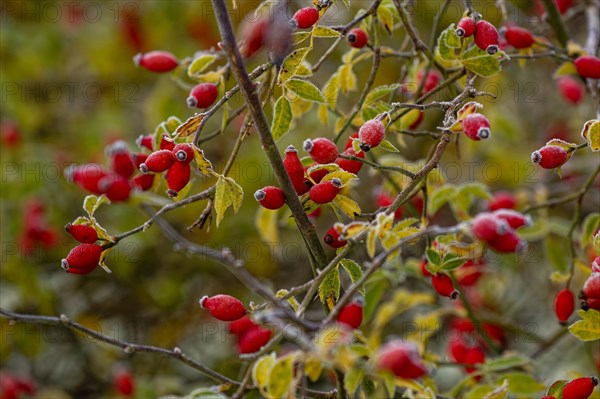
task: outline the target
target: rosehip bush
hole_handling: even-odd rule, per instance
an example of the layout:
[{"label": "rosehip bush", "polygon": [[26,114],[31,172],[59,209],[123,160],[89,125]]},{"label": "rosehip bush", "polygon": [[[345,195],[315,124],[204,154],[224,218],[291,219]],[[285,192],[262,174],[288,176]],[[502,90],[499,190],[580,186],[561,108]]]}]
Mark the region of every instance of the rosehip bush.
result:
[{"label": "rosehip bush", "polygon": [[598,1],[452,1],[428,3],[397,0],[264,2],[211,1],[209,8],[204,2],[119,2],[112,7],[99,3],[101,17],[92,20],[88,4],[61,4],[58,23],[34,4],[10,2],[3,9],[3,101],[1,113],[3,262],[0,271],[0,397],[121,397],[518,398],[590,398],[598,396],[600,321],[600,78]]}]

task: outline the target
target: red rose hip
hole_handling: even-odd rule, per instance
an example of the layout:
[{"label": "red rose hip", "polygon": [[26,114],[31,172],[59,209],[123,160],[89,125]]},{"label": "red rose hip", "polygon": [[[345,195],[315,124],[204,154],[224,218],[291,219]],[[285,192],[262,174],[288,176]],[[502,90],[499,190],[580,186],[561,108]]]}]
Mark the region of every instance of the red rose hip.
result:
[{"label": "red rose hip", "polygon": [[464,17],[458,22],[456,32],[457,36],[462,37],[469,37],[473,35],[474,34],[476,29],[476,25],[475,20],[469,17]]},{"label": "red rose hip", "polygon": [[304,168],[297,154],[296,148],[292,145],[286,147],[284,161],[283,159],[284,166],[297,194],[301,195],[307,192],[309,188],[305,183],[305,177]]},{"label": "red rose hip", "polygon": [[323,239],[324,242],[331,247],[336,249],[345,246],[347,243],[347,241],[340,239],[340,236],[335,227],[331,227],[326,233]]},{"label": "red rose hip", "polygon": [[531,33],[526,29],[521,27],[515,26],[510,26],[505,29],[504,35],[509,45],[510,45],[516,49],[522,49],[531,47],[534,43],[534,39]]},{"label": "red rose hip", "polygon": [[91,244],[98,240],[98,236],[96,230],[91,226],[82,224],[76,225],[69,223],[65,227],[65,231],[75,238],[78,242]]},{"label": "red rose hip", "polygon": [[191,90],[189,95],[187,99],[187,105],[191,108],[207,108],[211,106],[215,101],[218,95],[218,89],[216,84],[210,83],[200,83]]},{"label": "red rose hip", "polygon": [[359,296],[352,300],[352,302],[345,306],[340,312],[337,318],[337,322],[345,325],[353,329],[359,328],[362,323],[363,319],[363,315],[364,299]]},{"label": "red rose hip", "polygon": [[178,65],[178,60],[172,53],[165,51],[153,51],[146,53],[139,53],[134,58],[134,62],[136,66],[140,66],[152,72],[161,73],[167,72],[175,69]]},{"label": "red rose hip", "polygon": [[168,150],[164,149],[151,153],[148,157],[145,162],[141,164],[139,168],[142,173],[149,173],[147,172],[159,173],[163,172],[167,170],[173,165],[175,161],[175,157],[172,150]]},{"label": "red rose hip", "polygon": [[318,21],[319,17],[319,11],[315,8],[311,7],[307,7],[299,10],[294,14],[293,18],[296,23],[296,26],[300,29],[306,29],[312,26]]},{"label": "red rose hip", "polygon": [[365,31],[359,28],[356,28],[349,31],[346,37],[347,41],[351,47],[358,48],[362,48],[366,45],[368,41],[368,37]]},{"label": "red rose hip", "polygon": [[443,273],[439,273],[432,276],[432,284],[437,293],[442,296],[447,297],[451,299],[455,299],[459,297],[459,292],[454,288],[454,284],[449,276]]},{"label": "red rose hip", "polygon": [[577,58],[574,62],[577,72],[581,76],[585,78],[596,79],[600,79],[600,58],[590,55],[585,55]]},{"label": "red rose hip", "polygon": [[586,399],[590,398],[595,388],[598,384],[598,378],[594,376],[595,377],[584,377],[575,379],[570,381],[564,386],[562,394],[562,399]]},{"label": "red rose hip", "polygon": [[531,161],[534,163],[539,164],[539,166],[545,169],[552,169],[557,168],[563,165],[568,161],[569,155],[567,151],[563,148],[559,146],[553,145],[546,145],[539,150],[535,151],[531,154]]},{"label": "red rose hip", "polygon": [[331,140],[324,138],[318,138],[313,140],[309,139],[305,140],[303,144],[303,149],[308,152],[312,159],[316,162],[320,164],[324,164],[333,163],[337,159],[338,155],[338,151],[337,147]]},{"label": "red rose hip", "polygon": [[281,208],[285,203],[285,194],[282,189],[272,186],[267,186],[257,191],[254,193],[254,197],[265,209],[275,210]]},{"label": "red rose hip", "polygon": [[167,194],[171,197],[176,197],[181,190],[187,185],[190,180],[191,174],[191,167],[189,163],[181,162],[175,162],[169,169],[166,174],[166,179],[168,186]]},{"label": "red rose hip", "polygon": [[575,299],[574,295],[571,291],[567,289],[562,289],[557,295],[555,299],[555,313],[558,319],[561,324],[566,324],[569,318],[573,312],[575,308]]},{"label": "red rose hip", "polygon": [[381,121],[377,119],[373,119],[364,123],[359,130],[358,135],[360,142],[360,146],[363,151],[368,152],[372,148],[379,146],[385,137],[385,127]]},{"label": "red rose hip", "polygon": [[228,295],[221,294],[212,297],[204,296],[199,302],[201,307],[207,310],[215,318],[222,321],[234,321],[242,318],[246,313],[244,306],[240,300]]},{"label": "red rose hip", "polygon": [[484,20],[481,20],[476,23],[476,28],[474,36],[474,41],[477,46],[482,50],[486,51],[490,54],[494,54],[498,52],[499,36],[497,29],[489,22]]},{"label": "red rose hip", "polygon": [[334,179],[319,183],[315,185],[310,189],[309,193],[311,200],[318,204],[323,204],[328,203],[334,200],[338,193],[341,187],[342,183],[338,178],[332,178]]},{"label": "red rose hip", "polygon": [[478,113],[474,113],[468,115],[463,121],[463,130],[466,136],[475,141],[489,138],[491,134],[489,120],[483,115]]},{"label": "red rose hip", "polygon": [[103,248],[104,247],[94,244],[80,244],[72,249],[69,253],[66,259],[61,260],[61,264],[62,268],[69,273],[76,274],[87,274],[93,271],[99,263]]}]

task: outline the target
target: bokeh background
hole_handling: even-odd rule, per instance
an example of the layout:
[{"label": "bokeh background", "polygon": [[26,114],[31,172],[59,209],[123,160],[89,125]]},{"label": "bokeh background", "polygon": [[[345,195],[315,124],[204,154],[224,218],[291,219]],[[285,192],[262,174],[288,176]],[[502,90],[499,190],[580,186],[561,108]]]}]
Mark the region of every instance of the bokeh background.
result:
[{"label": "bokeh background", "polygon": [[[62,172],[69,165],[93,162],[105,163],[104,147],[119,138],[136,150],[135,140],[172,115],[184,120],[195,113],[184,104],[188,93],[170,74],[157,75],[135,67],[131,57],[141,51],[165,49],[182,58],[218,45],[219,35],[209,1],[143,1],[3,1],[0,6],[0,52],[2,140],[1,145],[1,237],[0,306],[18,312],[53,315],[64,313],[83,324],[120,339],[170,348],[180,346],[191,356],[229,376],[238,377],[241,361],[235,357],[235,343],[222,324],[215,323],[196,305],[200,296],[226,292],[248,301],[259,299],[225,270],[210,261],[178,254],[157,226],[127,239],[112,252],[107,263],[114,273],[108,274],[99,269],[87,277],[65,274],[59,263],[75,243],[61,228],[84,212],[81,207],[85,193],[64,179]],[[595,114],[589,97],[576,107],[559,96],[552,73],[558,64],[551,59],[528,61],[523,69],[517,61],[504,65],[504,71],[494,79],[480,80],[478,88],[494,93],[497,99],[481,98],[493,128],[493,138],[483,143],[461,143],[448,151],[439,171],[453,185],[473,180],[487,184],[492,192],[512,191],[522,204],[576,190],[599,160],[584,150],[577,153],[563,170],[563,180],[530,164],[529,155],[553,136],[580,143],[580,126]],[[130,355],[56,327],[10,323],[0,318],[0,370],[37,381],[38,397],[67,398],[116,397],[112,376],[121,366],[132,370],[136,381],[136,398],[183,393],[211,383],[194,370],[172,360],[145,354]],[[554,271],[565,271],[568,264],[565,235],[573,209],[568,207],[541,213],[526,256],[495,256],[486,263],[487,272],[478,288],[486,317],[523,330],[507,332],[510,349],[530,353],[558,328],[551,308],[556,287],[548,277]],[[234,218],[230,210],[219,228],[186,231],[204,208],[204,202],[178,209],[166,216],[176,229],[192,241],[217,247],[230,246],[253,273],[266,279],[273,288],[288,288],[309,279],[310,269],[297,231],[282,217],[278,241],[265,243],[259,236],[254,222],[257,206],[250,193],[275,181],[255,135],[246,140],[230,175],[243,186],[246,196],[241,211]],[[598,363],[598,345],[584,345],[567,335],[537,358],[533,374],[546,383],[565,376],[565,371],[592,372]],[[141,224],[148,218],[139,206],[148,196],[101,208],[96,217],[111,234],[118,234]],[[398,285],[427,290],[411,260],[408,268],[390,264],[377,283],[381,298],[386,299]],[[282,149],[290,143],[299,147],[304,138],[331,135],[335,127],[321,125],[315,107],[295,123],[291,131],[280,143]],[[223,169],[242,119],[202,146],[216,170]],[[362,169],[360,185],[349,191],[365,211],[374,211],[383,179]],[[540,35],[548,33],[534,13],[533,1],[507,2],[512,20]],[[46,233],[40,243],[30,243],[23,239],[28,209],[42,205]],[[430,40],[430,28],[442,1],[416,1],[414,20],[426,40]],[[430,138],[408,138],[400,153],[408,162],[425,158],[433,142]],[[322,25],[346,24],[367,1],[353,1],[349,11],[340,0]],[[396,59],[384,59],[375,86],[399,81],[402,71]],[[343,43],[312,79],[319,87],[335,71],[346,48]],[[237,26],[260,2],[241,0],[231,18]],[[581,43],[585,34],[584,17],[575,15],[568,23],[570,35]],[[498,25],[501,17],[491,1],[474,2],[485,18]],[[461,17],[463,6],[453,0],[439,26],[443,28]],[[599,208],[597,183],[583,203],[586,214]],[[459,372],[439,370],[440,386],[449,387],[460,378]],[[441,112],[429,111],[421,128],[434,130],[441,122]],[[325,208],[316,223],[321,235],[336,218]],[[454,223],[447,205],[434,216],[434,223]],[[361,88],[367,77],[371,62],[363,62],[355,70]],[[350,110],[357,93],[340,96],[339,109]],[[390,46],[398,47],[404,39],[401,28],[393,37],[381,39]],[[192,191],[200,191],[213,182],[196,175]],[[328,43],[319,41],[309,61],[315,62]],[[249,70],[268,59],[263,52],[249,63]],[[399,335],[401,318],[389,326],[389,333]],[[207,132],[220,125],[220,113],[207,125]],[[160,191],[150,201],[155,205],[167,199]],[[586,275],[577,272],[574,286],[580,287]],[[309,1],[294,1],[290,10],[309,5]],[[444,357],[444,338],[433,340]],[[485,209],[485,201],[476,201],[473,209]],[[243,101],[239,95],[232,100],[233,109]],[[322,317],[317,303],[311,316]],[[359,249],[354,258],[366,258]],[[435,98],[447,99],[446,91]],[[319,385],[328,387],[326,377]]]}]

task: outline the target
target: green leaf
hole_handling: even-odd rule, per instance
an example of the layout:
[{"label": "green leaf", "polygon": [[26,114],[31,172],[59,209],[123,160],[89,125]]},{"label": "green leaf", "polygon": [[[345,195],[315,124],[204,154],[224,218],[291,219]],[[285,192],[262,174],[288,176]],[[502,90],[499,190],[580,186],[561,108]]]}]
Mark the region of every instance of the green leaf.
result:
[{"label": "green leaf", "polygon": [[592,213],[588,215],[585,219],[583,223],[581,242],[582,248],[588,245],[591,241],[594,233],[600,226],[600,213]]},{"label": "green leaf", "polygon": [[325,26],[314,26],[314,27],[312,31],[314,37],[327,38],[332,38],[339,37],[341,34],[337,31],[332,29]]},{"label": "green leaf", "polygon": [[273,138],[277,141],[286,134],[289,130],[290,125],[292,120],[292,112],[290,103],[288,99],[283,95],[276,102],[273,116],[272,125],[272,130]]},{"label": "green leaf", "polygon": [[[455,28],[454,24],[452,24],[442,32],[438,38],[436,50],[440,57],[444,60],[451,61],[457,59],[457,55],[454,47],[449,45],[449,41],[454,45],[454,39],[449,39],[452,35],[456,36],[455,32]],[[459,40],[459,48],[460,46],[460,38]]]},{"label": "green leaf", "polygon": [[[321,283],[319,287],[319,296],[322,303],[327,305],[331,308],[339,298],[341,284],[340,286],[339,266],[337,266],[329,271]],[[330,300],[333,303],[329,303]]]},{"label": "green leaf", "polygon": [[350,397],[355,397],[354,395],[356,391],[360,385],[364,377],[364,370],[357,368],[351,368],[344,376],[344,388]]},{"label": "green leaf", "polygon": [[288,55],[284,61],[281,67],[278,79],[279,86],[295,76],[297,70],[302,63],[306,58],[308,54],[312,49],[312,47],[306,47],[295,50]]},{"label": "green leaf", "polygon": [[465,394],[464,398],[467,399],[480,399],[487,398],[486,394],[487,395],[493,391],[493,387],[489,385],[479,385],[470,390]]},{"label": "green leaf", "polygon": [[[361,277],[363,273],[362,269],[359,264],[354,261],[350,259],[343,259],[339,262],[349,276],[353,284]],[[365,293],[364,286],[359,289],[363,296]]]},{"label": "green leaf", "polygon": [[294,361],[297,355],[291,354],[275,360],[270,370],[267,385],[268,398],[281,398],[288,397],[288,392],[290,392],[294,383]]},{"label": "green leaf", "polygon": [[399,16],[397,16],[397,11],[395,15],[394,13],[395,9],[383,5],[377,8],[377,16],[380,22],[381,22],[388,33],[391,34],[393,30],[394,26],[394,21],[397,17],[399,20]]},{"label": "green leaf", "polygon": [[269,373],[276,359],[275,353],[271,353],[271,354],[263,356],[256,361],[252,369],[252,378],[254,385],[256,385],[263,394],[265,393],[265,388],[267,384],[269,376]]},{"label": "green leaf", "polygon": [[501,376],[498,381],[499,382],[503,381],[504,379],[508,380],[509,392],[514,395],[533,395],[540,392],[544,390],[544,385],[543,385],[536,381],[533,377],[528,374],[522,373],[509,373]]},{"label": "green leaf", "polygon": [[297,31],[292,34],[292,44],[295,45],[300,43],[307,39],[312,34],[308,31]]},{"label": "green leaf", "polygon": [[448,185],[444,185],[435,189],[431,194],[429,202],[429,214],[431,215],[435,214],[438,210],[448,202],[454,199],[456,195],[457,190],[455,186]]},{"label": "green leaf", "polygon": [[496,372],[511,369],[516,367],[520,367],[529,364],[531,361],[531,359],[524,355],[518,354],[508,354],[504,356],[499,358],[492,358],[487,360],[483,366],[487,371],[492,372]]},{"label": "green leaf", "polygon": [[368,94],[365,100],[364,104],[367,105],[387,96],[396,91],[400,86],[399,82],[394,84],[386,85],[379,86],[371,90]]},{"label": "green leaf", "polygon": [[343,212],[351,218],[354,218],[362,212],[358,204],[353,200],[348,197],[344,196],[345,195],[338,194],[333,201],[335,205],[339,207]]},{"label": "green leaf", "polygon": [[234,213],[238,212],[243,199],[243,189],[232,178],[220,176],[218,180],[215,193],[214,204],[216,215],[216,223],[217,228],[224,216],[224,214],[228,207],[233,205]]},{"label": "green leaf", "polygon": [[189,77],[194,78],[199,78],[202,72],[204,72],[217,58],[217,56],[213,54],[203,54],[194,59],[188,67],[187,73]]},{"label": "green leaf", "polygon": [[308,81],[297,79],[291,79],[285,82],[285,87],[292,92],[302,99],[307,100],[305,101],[324,103],[325,101],[323,95],[315,85]]},{"label": "green leaf", "polygon": [[441,258],[438,252],[432,249],[427,249],[426,254],[427,260],[428,258],[428,263],[431,263],[432,265],[439,266],[441,265]]},{"label": "green leaf", "polygon": [[600,339],[600,312],[591,308],[587,311],[581,310],[577,312],[582,319],[569,326],[569,331],[581,341],[594,341]]},{"label": "green leaf", "polygon": [[491,77],[500,72],[501,68],[497,55],[491,55],[475,46],[471,49],[466,51],[463,55],[462,59],[460,60],[464,67],[474,73],[484,77]]},{"label": "green leaf", "polygon": [[101,205],[105,204],[109,204],[112,202],[103,194],[99,196],[91,195],[86,196],[83,203],[83,208],[87,213],[92,221],[94,218],[94,214]]},{"label": "green leaf", "polygon": [[557,399],[562,399],[562,394],[564,387],[568,382],[568,380],[556,380],[548,389],[546,395],[555,397]]},{"label": "green leaf", "polygon": [[385,139],[381,142],[380,147],[383,149],[390,152],[398,153],[400,152],[392,143]]},{"label": "green leaf", "polygon": [[447,271],[451,271],[456,269],[460,267],[465,263],[465,259],[459,256],[452,254],[447,254],[443,259],[441,267],[442,270]]},{"label": "green leaf", "polygon": [[325,101],[329,106],[333,108],[337,102],[340,86],[340,78],[338,73],[334,73],[325,84],[323,87],[323,93]]}]

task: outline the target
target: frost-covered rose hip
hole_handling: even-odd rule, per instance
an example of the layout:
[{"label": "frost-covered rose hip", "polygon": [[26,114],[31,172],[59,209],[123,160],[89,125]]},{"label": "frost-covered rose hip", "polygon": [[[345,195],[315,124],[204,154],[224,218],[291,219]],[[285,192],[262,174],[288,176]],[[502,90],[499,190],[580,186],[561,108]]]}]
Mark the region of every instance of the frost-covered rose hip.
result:
[{"label": "frost-covered rose hip", "polygon": [[244,306],[240,300],[229,295],[220,294],[212,297],[205,296],[199,300],[200,306],[205,309],[214,317],[222,321],[234,321],[242,318],[246,313]]},{"label": "frost-covered rose hip", "polygon": [[488,242],[490,247],[498,252],[505,253],[514,253],[518,252],[520,253],[524,252],[527,248],[527,242],[523,240],[512,230],[508,230],[508,231],[500,235],[493,240]]},{"label": "frost-covered rose hip", "polygon": [[151,172],[156,173],[160,173],[165,171],[171,167],[175,161],[175,157],[172,150],[165,150],[167,149],[154,152],[149,155],[145,162],[141,164],[139,168],[142,173],[146,173]]},{"label": "frost-covered rose hip", "polygon": [[548,169],[552,169],[557,168],[561,166],[566,163],[569,157],[568,152],[562,147],[554,145],[546,145],[539,150],[535,151],[531,154],[531,161],[534,163],[539,164],[541,168]]},{"label": "frost-covered rose hip", "polygon": [[324,164],[333,163],[337,159],[338,155],[338,150],[336,145],[330,140],[326,138],[318,138],[313,140],[309,139],[305,140],[303,144],[303,149],[308,152],[312,159],[316,162],[320,164]]},{"label": "frost-covered rose hip", "polygon": [[380,369],[389,371],[398,377],[408,379],[414,379],[419,378],[427,374],[427,370],[415,345],[407,342],[398,340],[390,342],[381,348],[377,356],[377,364]]},{"label": "frost-covered rose hip", "polygon": [[176,161],[186,163],[190,163],[194,158],[194,151],[192,145],[188,143],[180,143],[175,146],[172,151],[175,156]]},{"label": "frost-covered rose hip", "polygon": [[181,190],[187,185],[190,179],[191,175],[191,167],[189,163],[181,162],[175,162],[169,169],[166,174],[166,179],[168,186],[167,194],[171,197],[176,197]]},{"label": "frost-covered rose hip", "polygon": [[292,145],[291,145],[286,148],[285,152],[285,156],[283,161],[284,167],[292,183],[297,194],[301,195],[307,192],[309,188],[305,183],[305,179],[304,168],[297,154],[296,148]]},{"label": "frost-covered rose hip", "polygon": [[345,325],[353,329],[359,328],[362,323],[363,319],[363,314],[364,300],[360,295],[352,300],[352,302],[345,306],[340,312],[337,318],[337,322]]},{"label": "frost-covered rose hip", "polygon": [[94,244],[80,244],[72,249],[66,258],[61,261],[62,268],[69,273],[76,274],[87,274],[93,271],[98,265],[104,247]]},{"label": "frost-covered rose hip", "polygon": [[150,52],[137,54],[134,58],[134,62],[136,66],[140,66],[152,72],[161,73],[170,71],[174,69],[178,66],[178,60],[172,53],[165,51],[152,51]]},{"label": "frost-covered rose hip", "polygon": [[491,134],[490,123],[488,119],[483,115],[479,113],[473,113],[464,118],[463,122],[463,130],[466,136],[475,141],[489,138]]},{"label": "frost-covered rose hip", "polygon": [[475,32],[476,28],[476,24],[474,19],[469,17],[464,17],[458,22],[456,32],[457,36],[466,38],[472,36]]},{"label": "frost-covered rose hip", "polygon": [[511,228],[516,229],[526,226],[531,225],[532,221],[530,216],[521,213],[510,209],[501,209],[494,212],[493,215],[497,218],[506,222]]},{"label": "frost-covered rose hip", "polygon": [[531,33],[526,29],[521,27],[515,26],[510,26],[504,29],[504,36],[509,44],[516,49],[522,49],[531,47],[534,43],[534,39]]},{"label": "frost-covered rose hip", "polygon": [[340,190],[342,183],[338,178],[333,178],[332,180],[324,181],[317,184],[312,187],[309,192],[310,198],[313,201],[318,204],[323,204],[328,203],[334,200]]},{"label": "frost-covered rose hip", "polygon": [[254,197],[260,204],[260,205],[267,209],[274,210],[281,208],[285,203],[285,194],[283,190],[277,187],[271,186],[267,186],[257,191],[254,193]]},{"label": "frost-covered rose hip", "polygon": [[484,20],[477,21],[474,37],[474,41],[477,46],[482,50],[486,51],[490,54],[494,54],[498,52],[499,36],[497,29],[489,22]]},{"label": "frost-covered rose hip", "polygon": [[293,18],[296,24],[299,29],[306,29],[311,27],[318,21],[319,17],[319,12],[316,8],[312,7],[307,7],[298,10],[294,15]]},{"label": "frost-covered rose hip", "polygon": [[473,233],[477,239],[488,242],[496,239],[499,235],[504,233],[508,230],[508,226],[506,222],[490,213],[482,213],[473,219],[472,228]]},{"label": "frost-covered rose hip", "polygon": [[590,309],[600,310],[600,273],[592,273],[588,278],[584,284],[582,291],[583,300],[582,305],[582,309],[586,310]]},{"label": "frost-covered rose hip", "polygon": [[365,31],[359,28],[356,28],[349,31],[346,37],[347,41],[351,47],[358,48],[362,48],[366,45],[368,41],[368,37]]},{"label": "frost-covered rose hip", "polygon": [[207,108],[211,106],[215,101],[218,95],[218,89],[216,84],[210,83],[200,83],[191,90],[189,95],[187,99],[187,105],[192,108]]},{"label": "frost-covered rose hip", "polygon": [[340,236],[335,227],[331,227],[326,233],[323,239],[324,242],[328,245],[333,248],[340,248],[346,245],[347,241],[340,239]]},{"label": "frost-covered rose hip", "polygon": [[385,126],[380,120],[376,119],[372,119],[364,123],[359,130],[358,137],[360,142],[360,146],[363,151],[368,152],[372,148],[379,146],[385,137]]},{"label": "frost-covered rose hip", "polygon": [[65,227],[65,231],[71,235],[76,240],[81,243],[86,243],[91,244],[98,240],[98,236],[96,230],[92,226],[81,224],[75,225],[68,223]]},{"label": "frost-covered rose hip", "polygon": [[459,293],[454,287],[454,285],[450,277],[446,274],[443,273],[439,273],[431,276],[433,286],[437,293],[442,296],[447,297],[451,299],[455,299],[459,297]]},{"label": "frost-covered rose hip", "polygon": [[563,98],[569,102],[576,105],[580,103],[584,96],[585,90],[581,82],[577,79],[571,76],[561,76],[557,82],[558,88]]}]

